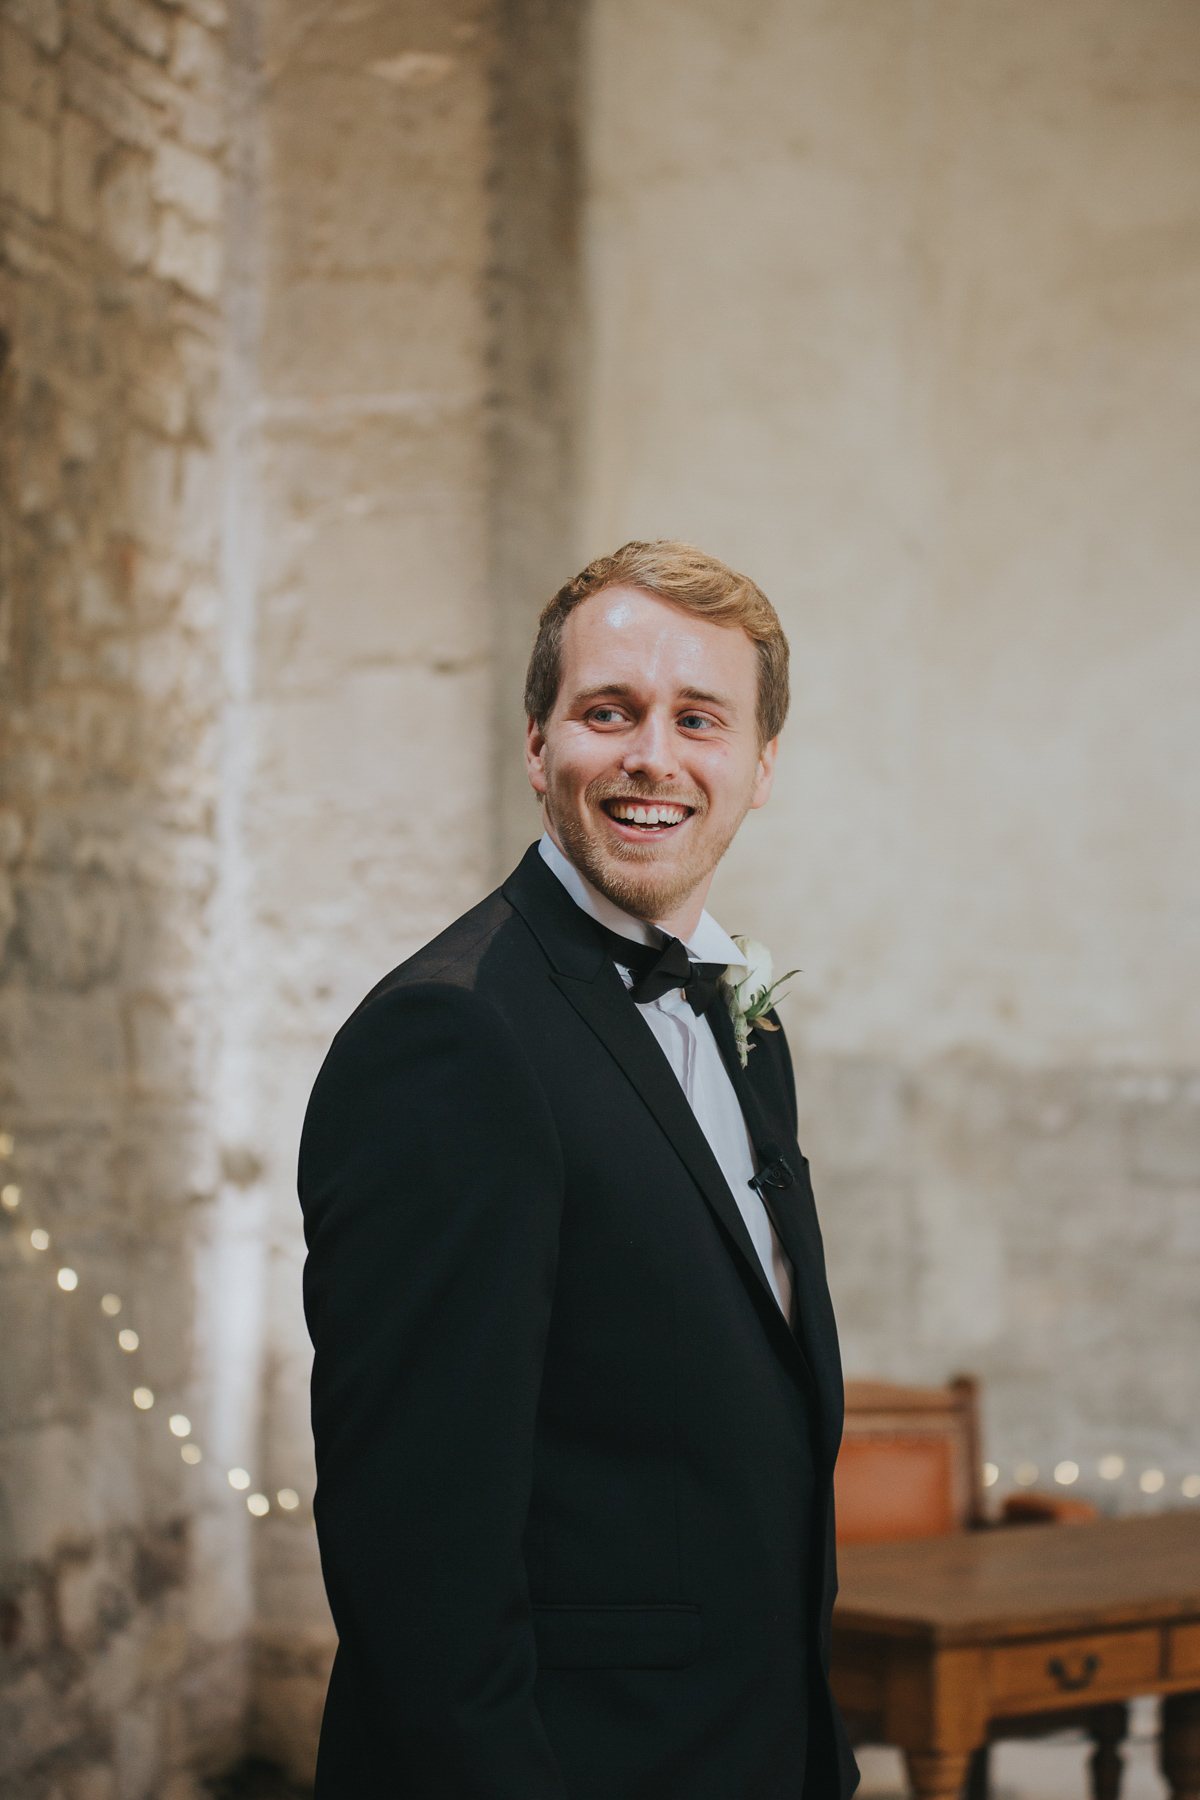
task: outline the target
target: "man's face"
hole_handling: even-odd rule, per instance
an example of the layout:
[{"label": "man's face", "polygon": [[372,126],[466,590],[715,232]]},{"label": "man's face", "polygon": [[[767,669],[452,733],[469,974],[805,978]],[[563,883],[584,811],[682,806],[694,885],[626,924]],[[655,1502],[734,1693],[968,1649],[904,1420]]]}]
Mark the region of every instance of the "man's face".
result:
[{"label": "man's face", "polygon": [[742,628],[715,625],[634,587],[612,587],[594,595],[575,609],[563,629],[561,686],[544,731],[529,723],[526,763],[533,787],[544,799],[549,833],[592,884],[624,910],[649,921],[666,919],[708,882],[747,811],[764,804],[770,793],[777,741],[759,746],[756,715],[759,656]]}]

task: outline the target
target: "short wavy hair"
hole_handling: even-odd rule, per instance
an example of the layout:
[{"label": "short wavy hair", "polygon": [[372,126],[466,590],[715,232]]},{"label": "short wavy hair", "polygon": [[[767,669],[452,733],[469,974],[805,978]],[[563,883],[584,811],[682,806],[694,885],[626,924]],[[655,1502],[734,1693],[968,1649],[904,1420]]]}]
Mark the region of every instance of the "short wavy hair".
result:
[{"label": "short wavy hair", "polygon": [[607,589],[621,585],[641,589],[717,625],[742,628],[756,646],[759,662],[756,712],[760,744],[766,744],[781,732],[789,707],[789,645],[774,607],[754,582],[693,545],[673,540],[631,541],[612,554],[597,558],[558,590],[540,616],[526,678],[525,705],[527,716],[543,729],[553,709],[561,685],[562,637],[566,620],[580,603]]}]

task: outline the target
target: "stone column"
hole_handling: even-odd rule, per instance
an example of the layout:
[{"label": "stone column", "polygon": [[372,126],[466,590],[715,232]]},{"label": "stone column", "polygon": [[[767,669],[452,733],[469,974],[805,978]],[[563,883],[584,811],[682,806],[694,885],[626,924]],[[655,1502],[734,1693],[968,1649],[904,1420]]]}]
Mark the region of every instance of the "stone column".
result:
[{"label": "stone column", "polygon": [[[254,1744],[301,1776],[310,1769],[333,1639],[312,1538],[307,1340],[298,1302],[303,1245],[294,1185],[297,1142],[308,1091],[333,1033],[374,982],[488,890],[493,875],[492,628],[487,569],[488,220],[490,15],[413,0],[374,9],[268,0],[257,10],[260,69],[254,145],[258,308],[252,376],[258,388],[241,443],[248,590],[236,639],[235,757],[228,794],[229,980],[220,1100],[229,1214],[264,1251],[239,1265],[262,1299],[265,1405],[258,1478],[273,1504],[257,1535],[258,1653]],[[283,1511],[274,1496],[290,1487],[302,1504]]]}]

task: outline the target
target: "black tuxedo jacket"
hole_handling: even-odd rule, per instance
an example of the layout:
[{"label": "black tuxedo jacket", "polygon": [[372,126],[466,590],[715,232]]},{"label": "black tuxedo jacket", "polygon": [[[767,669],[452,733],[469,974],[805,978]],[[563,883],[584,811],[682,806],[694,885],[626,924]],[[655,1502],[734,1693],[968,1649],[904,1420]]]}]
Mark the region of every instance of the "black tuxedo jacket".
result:
[{"label": "black tuxedo jacket", "polygon": [[740,1094],[752,1137],[781,1148],[799,1178],[773,1198],[776,1227],[795,1268],[796,1333],[783,1320],[729,1188],[677,1081],[588,920],[532,848],[506,884],[382,982],[340,1031],[316,1082],[302,1138],[300,1184],[308,1247],[305,1304],[315,1351],[312,1390],[318,1477],[316,1516],[326,1585],[340,1641],[323,1719],[317,1800],[842,1800],[857,1777],[826,1683],[834,1572],[832,1478],[843,1413],[837,1345],[807,1167],[795,1143],[795,1094],[783,1032],[757,1034]]}]

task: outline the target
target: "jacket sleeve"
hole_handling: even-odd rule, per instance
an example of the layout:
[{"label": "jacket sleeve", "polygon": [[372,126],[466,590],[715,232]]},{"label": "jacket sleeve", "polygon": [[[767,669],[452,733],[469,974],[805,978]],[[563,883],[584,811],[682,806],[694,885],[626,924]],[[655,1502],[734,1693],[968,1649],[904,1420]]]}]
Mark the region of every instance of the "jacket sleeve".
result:
[{"label": "jacket sleeve", "polygon": [[358,1012],[337,1040],[315,1085],[301,1142],[300,1185],[308,1247],[304,1303],[315,1352],[311,1401],[319,1480],[315,1508],[324,1575],[339,1640],[339,1682],[350,1687],[378,1792],[414,1800],[565,1800],[566,1791],[534,1704],[535,1648],[521,1545],[531,1490],[535,1420],[555,1271],[563,1183],[558,1139],[541,1089],[511,1029],[488,1000],[447,985],[427,983],[387,991]]}]

